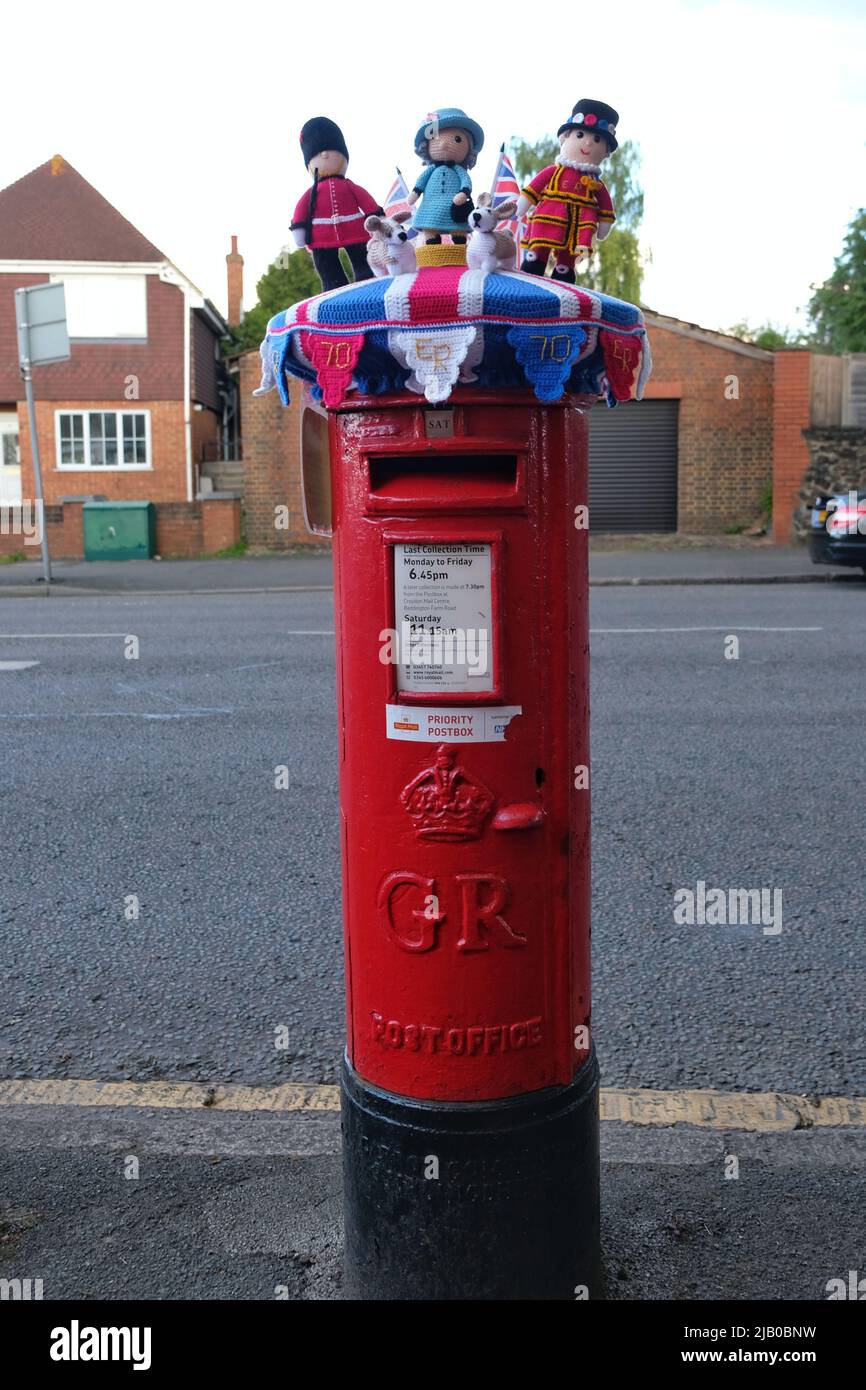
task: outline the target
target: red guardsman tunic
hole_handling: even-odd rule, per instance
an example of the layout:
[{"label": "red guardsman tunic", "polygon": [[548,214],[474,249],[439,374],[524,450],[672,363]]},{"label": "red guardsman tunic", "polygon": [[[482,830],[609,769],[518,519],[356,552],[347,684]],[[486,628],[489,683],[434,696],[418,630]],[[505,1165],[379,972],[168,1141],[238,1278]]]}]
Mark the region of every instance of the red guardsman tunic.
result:
[{"label": "red guardsman tunic", "polygon": [[591,249],[594,232],[603,240],[615,218],[611,197],[606,187],[590,166],[575,167],[557,163],[544,169],[523,188],[523,193],[534,206],[527,213],[527,236],[523,243],[523,250],[548,249],[562,249],[572,254],[580,247]]},{"label": "red guardsman tunic", "polygon": [[[312,238],[307,241],[311,248],[336,248],[369,241],[369,235],[363,225],[366,216],[381,210],[367,191],[340,174],[319,179],[312,219]],[[312,188],[303,194],[295,209],[291,225],[292,229],[306,227]]]}]

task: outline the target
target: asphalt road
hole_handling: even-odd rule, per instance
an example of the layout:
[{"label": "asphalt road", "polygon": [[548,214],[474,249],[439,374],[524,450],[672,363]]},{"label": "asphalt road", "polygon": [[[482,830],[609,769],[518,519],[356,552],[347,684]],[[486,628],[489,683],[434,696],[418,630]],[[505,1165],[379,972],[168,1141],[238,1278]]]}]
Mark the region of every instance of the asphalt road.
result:
[{"label": "asphalt road", "polygon": [[[69,602],[0,601],[0,722],[5,750],[0,822],[4,884],[0,905],[0,1076],[13,1077],[177,1078],[216,1081],[334,1081],[343,1038],[332,638],[328,593],[73,598]],[[605,1085],[862,1094],[866,1085],[866,1050],[861,1023],[866,980],[862,942],[865,593],[852,585],[595,589],[592,600],[595,1033]],[[673,893],[700,880],[709,886],[782,889],[783,929],[777,937],[747,928],[674,924]],[[124,635],[139,637],[140,657],[126,660]],[[739,659],[725,659],[725,637],[739,635]],[[289,1050],[273,1046],[278,1026],[289,1025]],[[288,767],[288,790],[274,789],[275,767]],[[128,895],[140,900],[139,920],[126,920]]]}]

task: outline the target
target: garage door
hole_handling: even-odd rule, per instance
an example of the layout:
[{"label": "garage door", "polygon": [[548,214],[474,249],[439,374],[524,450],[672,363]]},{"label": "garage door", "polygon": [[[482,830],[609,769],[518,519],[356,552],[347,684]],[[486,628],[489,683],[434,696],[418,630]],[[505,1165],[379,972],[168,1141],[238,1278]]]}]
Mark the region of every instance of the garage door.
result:
[{"label": "garage door", "polygon": [[668,532],[677,530],[677,448],[678,402],[674,400],[650,400],[624,403],[611,410],[599,403],[590,413],[589,486],[590,532]]}]

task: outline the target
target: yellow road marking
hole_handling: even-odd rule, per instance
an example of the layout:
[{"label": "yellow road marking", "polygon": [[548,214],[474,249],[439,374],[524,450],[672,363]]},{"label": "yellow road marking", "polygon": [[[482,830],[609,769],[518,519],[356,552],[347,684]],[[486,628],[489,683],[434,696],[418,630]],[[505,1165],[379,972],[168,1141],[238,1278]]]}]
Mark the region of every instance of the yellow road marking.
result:
[{"label": "yellow road marking", "polygon": [[[866,1098],[808,1097],[787,1093],[740,1093],[704,1090],[601,1089],[601,1118],[643,1125],[688,1124],[709,1129],[778,1132],[815,1127],[866,1126]],[[0,1081],[0,1105],[44,1105],[88,1107],[138,1107],[158,1109],[211,1109],[226,1112],[338,1112],[340,1091],[336,1085],[291,1083],[273,1086],[219,1085],[162,1081],[140,1082],[103,1082],[92,1080],[23,1079]]]},{"label": "yellow road marking", "polygon": [[104,1082],[89,1080],[32,1079],[28,1080],[0,1081],[0,1105],[61,1105],[85,1107],[131,1107],[189,1109],[209,1108],[224,1111],[339,1111],[339,1091],[335,1085],[292,1083],[274,1086],[210,1085],[205,1083],[143,1082]]},{"label": "yellow road marking", "polygon": [[809,1097],[788,1093],[741,1093],[704,1090],[659,1091],[647,1089],[601,1089],[601,1117],[605,1120],[618,1120],[645,1125],[689,1124],[711,1129],[780,1132],[804,1128],[866,1125],[866,1098],[826,1097]]}]

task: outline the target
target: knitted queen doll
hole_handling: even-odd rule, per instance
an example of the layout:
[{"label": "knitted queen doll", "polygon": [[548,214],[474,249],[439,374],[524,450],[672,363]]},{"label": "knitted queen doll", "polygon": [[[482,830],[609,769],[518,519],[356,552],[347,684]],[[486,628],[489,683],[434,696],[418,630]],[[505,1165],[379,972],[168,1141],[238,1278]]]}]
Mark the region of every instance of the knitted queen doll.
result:
[{"label": "knitted queen doll", "polygon": [[368,191],[346,178],[349,156],[343,133],[336,123],[325,117],[316,117],[306,122],[299,135],[304,161],[313,183],[298,202],[290,227],[298,247],[306,246],[310,250],[324,291],[349,283],[339,257],[340,248],[345,248],[357,281],[370,278],[373,273],[367,263],[366,252],[369,235],[364,225],[366,216],[384,211]]},{"label": "knitted queen doll", "polygon": [[574,267],[591,256],[595,239],[601,241],[609,234],[615,217],[611,196],[599,176],[601,162],[617,148],[616,129],[619,114],[605,103],[586,99],[576,103],[570,118],[559,128],[560,153],[554,164],[544,169],[527,184],[518,203],[518,216],[527,215],[527,232],[523,242],[522,271],[544,276],[551,250],[555,253],[554,278],[564,282],[575,283]]},{"label": "knitted queen doll", "polygon": [[419,203],[412,222],[426,244],[440,243],[443,233],[449,233],[456,244],[467,240],[467,224],[472,205],[471,192],[472,186],[468,171],[473,167],[484,140],[483,129],[460,109],[451,107],[430,113],[416,134],[415,149],[424,166],[408,199],[410,206]]}]

